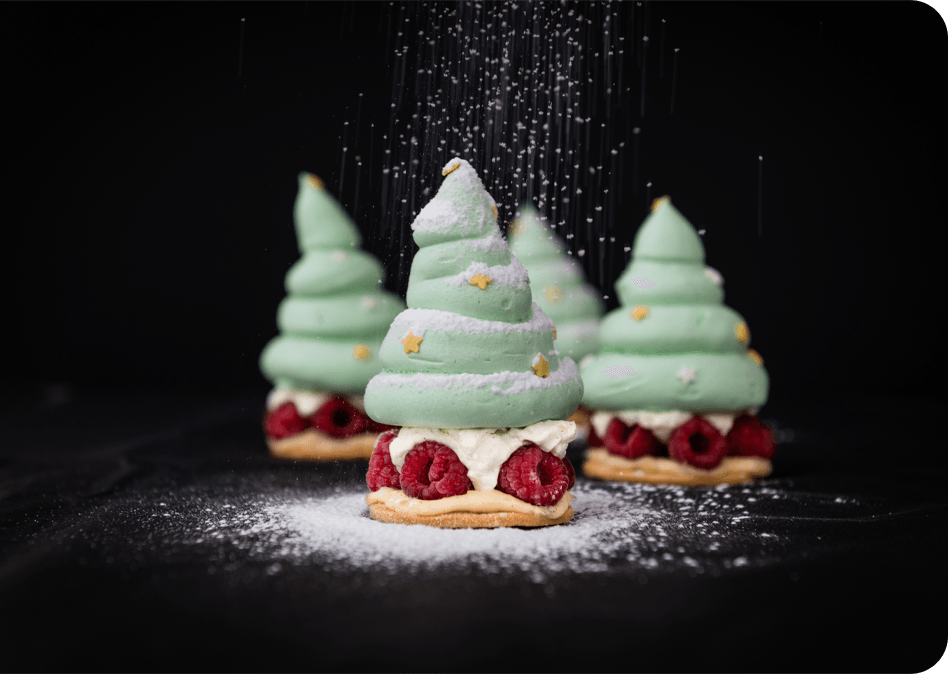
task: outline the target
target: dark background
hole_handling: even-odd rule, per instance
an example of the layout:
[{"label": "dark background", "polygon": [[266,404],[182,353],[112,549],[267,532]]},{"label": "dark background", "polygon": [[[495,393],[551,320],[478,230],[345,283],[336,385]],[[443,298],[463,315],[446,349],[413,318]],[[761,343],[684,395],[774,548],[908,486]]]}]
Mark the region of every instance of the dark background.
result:
[{"label": "dark background", "polygon": [[[276,334],[275,314],[286,270],[297,258],[291,215],[298,171],[316,172],[335,193],[339,183],[342,123],[355,117],[360,92],[362,126],[386,120],[394,77],[387,65],[388,3],[315,2],[287,4],[3,4],[6,138],[6,259],[9,354],[3,379],[20,392],[59,382],[72,386],[147,385],[201,389],[244,387],[265,391],[256,361],[265,342]],[[935,11],[922,3],[650,3],[636,10],[651,34],[645,117],[640,117],[637,74],[631,78],[631,123],[642,128],[636,170],[627,144],[616,246],[628,245],[646,212],[647,198],[666,193],[704,235],[708,262],[725,275],[726,302],[746,316],[772,379],[772,401],[834,399],[860,393],[890,396],[943,396],[937,354],[929,351],[942,320],[933,308],[944,287],[940,245],[946,212],[945,25]],[[367,247],[389,263],[395,254],[374,232],[381,218],[378,176],[364,176],[358,200]],[[670,113],[673,52],[680,48],[674,114]],[[761,223],[758,219],[758,156],[764,156]],[[364,132],[349,154],[368,154],[369,134]],[[353,211],[352,173],[341,199]]]},{"label": "dark background", "polygon": [[[345,569],[293,565],[271,578],[267,560],[228,556],[232,568],[210,576],[206,565],[229,553],[227,545],[176,546],[183,520],[156,527],[153,517],[166,503],[185,513],[227,501],[255,504],[280,496],[364,491],[364,465],[281,463],[267,456],[259,423],[267,385],[257,370],[258,353],[272,335],[285,272],[298,256],[291,215],[298,171],[314,171],[335,192],[340,181],[341,135],[362,94],[362,123],[387,121],[391,88],[385,3],[307,3],[285,4],[0,4],[5,246],[3,252],[6,351],[0,383],[0,661],[12,670],[425,669],[756,671],[921,671],[945,652],[947,467],[939,421],[943,411],[943,229],[946,223],[946,24],[922,3],[648,3],[639,9],[651,35],[644,119],[633,94],[630,124],[642,128],[637,158],[627,145],[616,247],[630,243],[652,197],[666,193],[704,235],[708,263],[725,275],[726,302],[746,317],[772,378],[771,397],[763,415],[782,432],[773,477],[747,489],[747,532],[779,530],[793,552],[732,569],[713,565],[699,578],[671,565],[648,571],[617,560],[612,574],[556,577],[544,598],[525,576],[410,575],[390,581],[367,600],[368,579]],[[376,232],[382,218],[377,176],[365,176],[357,203],[367,248],[389,263],[397,255]],[[496,628],[497,615],[505,616],[492,647],[471,653],[466,635]],[[762,237],[758,235],[758,156],[764,156]],[[672,49],[680,48],[674,114],[670,114]],[[665,78],[658,77],[661,20],[665,19]],[[349,173],[341,199],[353,211],[357,196]],[[742,553],[742,538],[724,541],[728,558]],[[549,622],[566,627],[551,640]]]}]

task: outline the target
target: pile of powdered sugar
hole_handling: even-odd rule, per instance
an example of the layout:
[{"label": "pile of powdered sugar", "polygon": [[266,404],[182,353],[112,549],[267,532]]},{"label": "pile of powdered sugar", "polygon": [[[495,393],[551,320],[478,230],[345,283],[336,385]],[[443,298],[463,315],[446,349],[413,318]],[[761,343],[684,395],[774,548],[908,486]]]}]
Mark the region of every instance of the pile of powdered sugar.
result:
[{"label": "pile of powdered sugar", "polygon": [[188,526],[193,544],[235,546],[243,558],[271,563],[312,564],[340,570],[359,569],[377,574],[425,571],[446,567],[486,573],[521,574],[538,583],[560,574],[600,574],[613,568],[649,570],[686,569],[693,574],[768,562],[786,551],[789,540],[765,518],[758,519],[755,513],[767,501],[787,498],[781,491],[758,486],[695,490],[645,485],[604,485],[583,480],[573,488],[575,518],[564,525],[535,529],[449,530],[374,522],[368,516],[364,489],[355,485],[314,494],[296,493],[267,496],[237,504],[209,504],[193,514],[199,519]]}]

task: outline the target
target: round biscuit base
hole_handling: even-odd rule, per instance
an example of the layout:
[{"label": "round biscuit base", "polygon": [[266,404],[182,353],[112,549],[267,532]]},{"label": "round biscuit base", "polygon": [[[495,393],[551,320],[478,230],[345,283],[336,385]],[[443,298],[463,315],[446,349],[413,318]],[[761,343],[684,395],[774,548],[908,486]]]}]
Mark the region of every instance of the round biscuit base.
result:
[{"label": "round biscuit base", "polygon": [[609,481],[690,486],[713,486],[723,484],[746,484],[770,474],[772,470],[771,461],[758,457],[727,457],[714,470],[702,470],[667,458],[653,457],[632,460],[610,454],[605,448],[590,448],[586,453],[582,471],[587,477]]},{"label": "round biscuit base", "polygon": [[267,438],[267,444],[271,455],[284,459],[310,461],[367,460],[371,457],[379,433],[365,433],[341,439],[334,438],[311,428],[299,434],[281,439]]},{"label": "round biscuit base", "polygon": [[539,527],[559,524],[569,521],[573,516],[573,509],[571,505],[560,517],[554,519],[514,512],[498,512],[484,513],[458,512],[433,515],[408,515],[397,512],[381,504],[377,503],[369,506],[371,518],[381,522],[401,524],[418,524],[449,529],[472,528]]}]

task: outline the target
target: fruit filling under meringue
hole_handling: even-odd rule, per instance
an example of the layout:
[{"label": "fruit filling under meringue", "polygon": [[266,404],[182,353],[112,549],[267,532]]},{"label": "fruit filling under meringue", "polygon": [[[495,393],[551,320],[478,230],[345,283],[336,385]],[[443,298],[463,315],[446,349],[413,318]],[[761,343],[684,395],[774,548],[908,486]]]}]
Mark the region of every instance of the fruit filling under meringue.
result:
[{"label": "fruit filling under meringue", "polygon": [[773,458],[775,447],[774,433],[751,412],[736,413],[698,414],[674,411],[661,413],[651,412],[595,413],[591,419],[591,428],[588,443],[590,448],[604,447],[610,454],[632,460],[650,456],[666,456],[678,462],[705,470],[715,469],[727,456],[759,457],[768,461]]},{"label": "fruit filling under meringue", "polygon": [[388,488],[401,491],[408,497],[423,500],[436,500],[465,494],[469,491],[498,491],[535,506],[550,507],[559,504],[575,480],[573,469],[565,455],[567,445],[576,435],[575,423],[567,421],[544,421],[522,428],[500,429],[455,429],[403,428],[383,433],[379,438],[369,464],[367,483],[373,492]]},{"label": "fruit filling under meringue", "polygon": [[378,433],[391,429],[391,426],[374,422],[365,414],[362,396],[346,396],[339,394],[289,391],[284,389],[275,389],[268,398],[264,426],[266,434],[270,439],[279,440],[299,434],[311,428],[332,438],[341,439],[365,433]]}]

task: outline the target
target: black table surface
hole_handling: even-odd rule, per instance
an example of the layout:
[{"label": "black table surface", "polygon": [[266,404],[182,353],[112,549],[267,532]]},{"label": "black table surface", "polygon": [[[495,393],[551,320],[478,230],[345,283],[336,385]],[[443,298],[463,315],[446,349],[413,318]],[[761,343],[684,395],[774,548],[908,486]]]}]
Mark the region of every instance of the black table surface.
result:
[{"label": "black table surface", "polygon": [[[259,391],[205,395],[164,392],[76,390],[55,386],[30,397],[8,396],[0,421],[0,627],[3,670],[350,670],[923,671],[937,662],[946,648],[944,537],[946,532],[946,467],[938,401],[851,401],[833,404],[800,403],[764,409],[782,439],[772,476],[754,485],[707,489],[614,485],[577,478],[574,521],[546,530],[445,531],[372,522],[363,503],[365,463],[285,463],[267,456],[260,428],[262,397]],[[570,457],[578,463],[583,447],[570,446]]]}]

